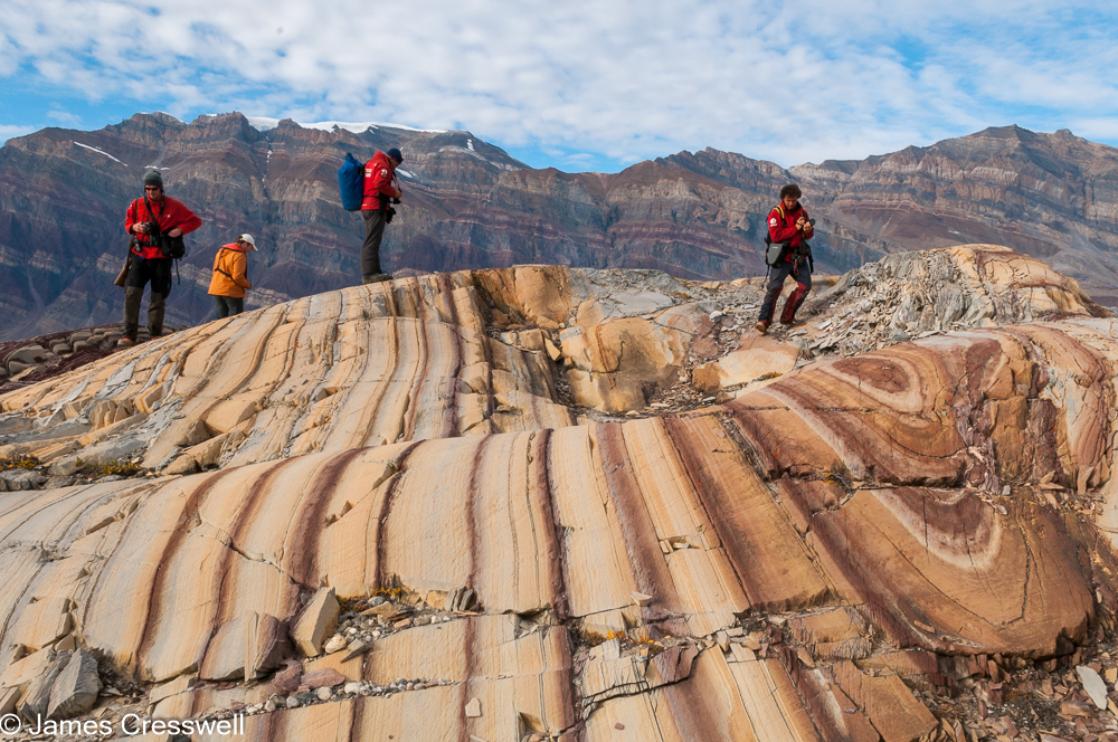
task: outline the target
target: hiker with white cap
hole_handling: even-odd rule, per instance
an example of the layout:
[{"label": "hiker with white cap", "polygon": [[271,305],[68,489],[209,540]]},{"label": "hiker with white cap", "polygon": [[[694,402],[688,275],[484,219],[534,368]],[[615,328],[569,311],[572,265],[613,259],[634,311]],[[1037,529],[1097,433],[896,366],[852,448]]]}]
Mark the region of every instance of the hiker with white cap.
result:
[{"label": "hiker with white cap", "polygon": [[247,252],[257,250],[255,241],[251,234],[245,233],[239,236],[235,242],[221,246],[214,258],[213,273],[208,293],[214,297],[218,315],[222,318],[241,313],[244,308],[245,291],[252,287],[247,275]]}]

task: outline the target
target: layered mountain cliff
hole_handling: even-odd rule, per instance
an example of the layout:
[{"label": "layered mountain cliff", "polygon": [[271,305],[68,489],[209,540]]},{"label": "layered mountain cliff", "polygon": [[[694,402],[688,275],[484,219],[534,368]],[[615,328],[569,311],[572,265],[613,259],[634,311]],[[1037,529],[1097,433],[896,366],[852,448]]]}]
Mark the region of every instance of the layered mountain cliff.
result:
[{"label": "layered mountain cliff", "polygon": [[169,322],[180,326],[202,320],[211,309],[206,293],[214,249],[244,231],[252,232],[264,249],[252,256],[250,308],[356,283],[361,221],[338,206],[334,173],[346,150],[365,157],[375,149],[398,145],[405,151],[404,204],[387,233],[384,251],[388,269],[447,270],[528,263],[660,269],[681,277],[722,279],[764,273],[759,249],[765,215],[782,183],[798,178],[805,186],[805,202],[820,221],[815,247],[818,271],[838,273],[893,251],[971,241],[1000,243],[1048,260],[1106,303],[1117,295],[1118,161],[1114,150],[1061,133],[1045,136],[1010,127],[857,162],[831,162],[785,170],[775,164],[708,149],[640,163],[617,174],[570,174],[529,168],[466,132],[425,132],[388,127],[306,128],[288,120],[261,131],[239,114],[203,117],[190,124],[152,113],[92,132],[52,129],[9,141],[0,151],[0,309],[8,319],[0,328],[1,340],[118,321],[122,296],[110,285],[124,254],[123,208],[137,194],[145,167],[163,167],[169,191],[203,215],[207,224],[189,239],[192,248],[169,306]]},{"label": "layered mountain cliff", "polygon": [[805,323],[761,338],[749,329],[761,281],[695,282],[648,271],[529,266],[426,275],[320,294],[184,330],[0,396],[0,480],[13,491],[0,494],[0,711],[119,721],[125,714],[214,720],[244,716],[247,739],[940,739],[1113,735],[1116,592],[1113,402],[1118,374],[1117,321],[1045,264],[997,246],[974,245],[890,257],[825,283],[805,310]]},{"label": "layered mountain cliff", "polygon": [[991,128],[969,136],[855,162],[829,162],[795,167],[790,172],[805,184],[832,232],[853,238],[870,252],[915,249],[966,242],[996,242],[1045,260],[1058,271],[1078,278],[1096,299],[1114,305],[1118,299],[1118,150],[1079,138],[1064,129],[1053,134],[1039,134],[1014,126]]}]

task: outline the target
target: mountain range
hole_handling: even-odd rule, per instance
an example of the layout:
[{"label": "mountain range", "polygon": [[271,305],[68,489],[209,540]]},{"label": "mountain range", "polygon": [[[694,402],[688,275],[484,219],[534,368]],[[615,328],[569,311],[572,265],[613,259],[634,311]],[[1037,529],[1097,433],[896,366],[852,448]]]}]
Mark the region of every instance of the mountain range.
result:
[{"label": "mountain range", "polygon": [[532,263],[658,269],[683,278],[723,279],[764,273],[760,249],[765,216],[783,182],[800,182],[806,206],[817,219],[816,272],[841,272],[894,252],[972,242],[1005,244],[1075,278],[1100,304],[1118,304],[1118,151],[1063,131],[1042,135],[1012,125],[859,161],[828,161],[789,168],[710,148],[638,163],[617,174],[574,173],[532,168],[466,131],[426,131],[379,125],[301,125],[293,121],[263,122],[234,113],[200,117],[189,124],[156,112],[90,132],[51,128],[8,141],[0,150],[0,309],[9,319],[0,330],[0,340],[116,321],[123,297],[111,282],[125,255],[123,213],[149,167],[161,168],[169,194],[181,199],[204,219],[204,226],[188,238],[189,255],[182,261],[167,316],[173,326],[204,320],[211,309],[207,293],[213,251],[242,232],[252,232],[262,249],[251,258],[249,308],[355,284],[362,231],[359,217],[340,208],[334,174],[347,150],[364,159],[376,149],[399,146],[406,155],[400,175],[404,198],[382,248],[385,266],[398,274]]}]

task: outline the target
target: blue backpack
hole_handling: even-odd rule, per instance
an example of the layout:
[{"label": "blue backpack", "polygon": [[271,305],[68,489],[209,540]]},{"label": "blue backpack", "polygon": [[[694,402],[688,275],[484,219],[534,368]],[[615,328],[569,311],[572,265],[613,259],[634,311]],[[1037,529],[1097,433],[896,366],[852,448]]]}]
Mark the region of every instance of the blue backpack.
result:
[{"label": "blue backpack", "polygon": [[343,207],[349,211],[360,210],[364,194],[364,165],[354,158],[352,154],[347,152],[345,159],[337,173],[340,196]]}]

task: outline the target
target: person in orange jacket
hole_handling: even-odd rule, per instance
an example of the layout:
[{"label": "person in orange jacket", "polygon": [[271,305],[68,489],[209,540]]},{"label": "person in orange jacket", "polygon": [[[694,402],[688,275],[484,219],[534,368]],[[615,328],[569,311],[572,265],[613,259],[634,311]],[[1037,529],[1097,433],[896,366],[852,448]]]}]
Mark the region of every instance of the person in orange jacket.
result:
[{"label": "person in orange jacket", "polygon": [[399,202],[402,194],[395,178],[396,168],[404,161],[400,149],[390,148],[387,152],[377,151],[365,166],[364,190],[361,210],[365,226],[365,235],[361,259],[362,281],[366,284],[387,280],[391,277],[381,271],[379,251],[385,227],[395,212],[390,206],[390,201]]},{"label": "person in orange jacket", "polygon": [[247,252],[258,250],[251,234],[245,233],[239,236],[235,242],[221,246],[214,257],[213,274],[208,293],[214,297],[218,315],[222,318],[241,313],[244,308],[245,291],[252,287],[247,275]]}]

